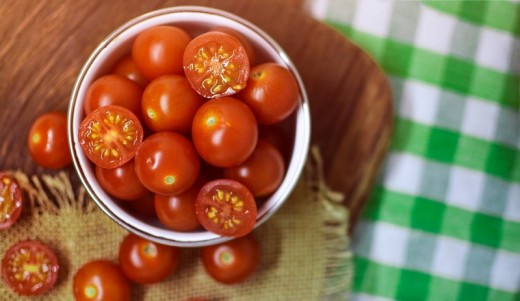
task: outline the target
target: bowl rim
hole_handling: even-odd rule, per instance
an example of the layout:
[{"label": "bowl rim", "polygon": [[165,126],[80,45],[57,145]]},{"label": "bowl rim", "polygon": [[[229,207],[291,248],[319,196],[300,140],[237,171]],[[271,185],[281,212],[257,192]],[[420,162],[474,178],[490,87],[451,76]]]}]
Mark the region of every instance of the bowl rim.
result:
[{"label": "bowl rim", "polygon": [[[74,127],[74,114],[79,103],[78,99],[81,88],[88,73],[91,72],[91,68],[105,48],[122,34],[133,27],[146,22],[152,22],[154,18],[160,18],[161,16],[179,13],[210,14],[228,19],[248,29],[268,44],[277,54],[294,76],[297,82],[300,94],[300,102],[296,111],[294,144],[291,159],[287,164],[286,174],[280,186],[275,193],[267,202],[271,201],[271,204],[262,215],[257,218],[255,229],[265,222],[281,207],[295,187],[303,171],[309,150],[311,125],[310,112],[307,95],[304,84],[295,66],[283,48],[264,31],[252,23],[234,14],[223,10],[201,6],[175,6],[151,11],[131,19],[114,30],[99,43],[82,67],[75,81],[69,102],[67,122],[67,128],[68,144],[74,168],[83,186],[96,205],[112,220],[128,231],[155,242],[167,245],[182,247],[198,247],[216,244],[233,239],[233,237],[226,237],[211,233],[205,230],[200,232],[210,234],[206,240],[177,240],[148,232],[123,219],[106,204],[95,192],[89,181],[89,177],[82,166],[76,150],[77,136]],[[175,24],[174,20],[162,24]],[[279,200],[271,200],[276,196]],[[169,232],[176,233],[176,231],[168,230]],[[286,188],[280,192],[282,187]]]}]

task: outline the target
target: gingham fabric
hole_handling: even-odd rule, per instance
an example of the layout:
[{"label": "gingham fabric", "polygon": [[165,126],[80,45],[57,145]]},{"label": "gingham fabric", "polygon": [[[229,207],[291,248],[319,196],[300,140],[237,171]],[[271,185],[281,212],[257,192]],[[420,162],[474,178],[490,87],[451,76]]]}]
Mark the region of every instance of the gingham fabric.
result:
[{"label": "gingham fabric", "polygon": [[393,89],[396,119],[391,148],[380,177],[354,235],[355,271],[352,300],[492,300],[507,301],[520,300],[520,85],[520,3],[510,0],[490,1],[312,0],[312,10],[315,16],[324,20],[368,52],[386,73]]}]

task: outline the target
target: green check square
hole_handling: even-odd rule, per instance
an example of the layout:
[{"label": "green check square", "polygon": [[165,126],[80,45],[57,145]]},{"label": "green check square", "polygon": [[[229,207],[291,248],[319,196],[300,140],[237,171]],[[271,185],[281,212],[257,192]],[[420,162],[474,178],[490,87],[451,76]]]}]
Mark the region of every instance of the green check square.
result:
[{"label": "green check square", "polygon": [[384,70],[392,74],[397,75],[404,77],[408,75],[410,66],[412,63],[412,57],[414,52],[414,48],[408,45],[391,40],[387,40],[383,54],[380,62]]},{"label": "green check square", "polygon": [[439,161],[447,163],[452,163],[454,159],[456,152],[459,138],[459,134],[455,132],[437,128],[433,128],[431,131],[428,147],[426,154],[428,158]]},{"label": "green check square", "polygon": [[470,94],[478,97],[483,99],[493,101],[505,105],[511,102],[506,100],[510,97],[504,95],[504,91],[507,80],[508,75],[483,67],[479,67],[474,70],[473,76],[471,82],[470,90]]},{"label": "green check square", "polygon": [[409,69],[409,77],[421,80],[429,83],[436,84],[440,84],[445,73],[445,67],[447,63],[445,57],[426,50],[417,48],[414,52],[411,61],[412,64]]},{"label": "green check square", "polygon": [[490,288],[479,285],[467,283],[462,283],[461,288],[459,292],[458,301],[487,301]]},{"label": "green check square", "polygon": [[355,269],[356,273],[354,275],[354,290],[387,297],[393,297],[399,280],[399,269],[391,268],[383,265],[377,264],[369,260],[358,257],[356,257],[354,261]]},{"label": "green check square", "polygon": [[479,213],[474,213],[473,218],[471,222],[471,236],[470,240],[473,242],[491,247],[496,248],[500,247],[502,238],[502,226],[503,220],[497,217],[483,214]]},{"label": "green check square", "polygon": [[441,203],[422,198],[417,198],[412,209],[411,216],[411,227],[415,229],[421,230],[432,233],[439,233],[441,229],[442,225],[442,221],[445,209],[445,205]]},{"label": "green check square", "polygon": [[403,301],[410,300],[422,300],[428,295],[430,283],[432,276],[424,273],[408,270],[403,269],[400,274],[399,281],[396,294],[395,299]]},{"label": "green check square", "polygon": [[469,240],[471,236],[471,224],[473,215],[467,211],[462,209],[450,206],[447,206],[444,213],[444,217],[442,220],[442,232],[452,237],[457,238],[463,240]]},{"label": "green check square", "polygon": [[516,3],[511,2],[513,1],[485,1],[489,3],[488,4],[487,11],[484,19],[484,23],[496,28],[502,29],[513,33],[518,36],[520,33],[520,6]]},{"label": "green check square", "polygon": [[462,166],[478,170],[485,170],[486,163],[491,145],[491,143],[480,139],[469,136],[461,135],[459,141],[457,152],[455,159],[455,163]]},{"label": "green check square", "polygon": [[461,283],[456,281],[451,281],[443,279],[444,278],[433,277],[430,282],[429,292],[427,301],[454,300],[459,294]]},{"label": "green check square", "polygon": [[470,90],[471,82],[475,68],[471,62],[453,57],[447,57],[446,60],[444,73],[442,82],[442,86],[447,89],[459,92],[459,93],[466,94]]},{"label": "green check square", "polygon": [[516,108],[520,108],[520,77],[513,75],[509,74],[505,76],[504,81],[505,83],[503,87],[501,96],[500,97],[503,101],[503,102],[507,107]]},{"label": "green check square", "polygon": [[350,37],[354,42],[369,53],[370,53],[374,60],[379,62],[382,61],[385,49],[385,39],[378,38],[370,35],[368,35],[359,31],[351,31]]},{"label": "green check square", "polygon": [[487,2],[489,1],[462,1],[460,9],[458,15],[463,18],[474,23],[481,24],[486,14]]},{"label": "green check square", "polygon": [[394,133],[393,138],[391,142],[391,149],[393,150],[413,153],[416,154],[423,155],[426,153],[428,145],[428,141],[430,137],[431,128],[423,125],[418,124],[406,119],[398,118],[397,117],[394,128]]},{"label": "green check square", "polygon": [[411,223],[410,219],[412,215],[411,214],[415,198],[412,196],[387,190],[381,187],[381,188],[375,190],[372,194],[366,208],[363,211],[363,217],[375,220],[381,220],[404,226],[409,226]]},{"label": "green check square", "polygon": [[520,223],[511,221],[504,221],[501,230],[503,234],[503,238],[501,242],[501,248],[502,248],[511,252],[520,253],[520,239],[517,238],[520,232]]},{"label": "green check square", "polygon": [[498,177],[506,179],[512,179],[512,173],[516,159],[517,153],[514,149],[494,143],[490,145],[489,152],[487,157],[486,162],[485,170],[489,173]]}]

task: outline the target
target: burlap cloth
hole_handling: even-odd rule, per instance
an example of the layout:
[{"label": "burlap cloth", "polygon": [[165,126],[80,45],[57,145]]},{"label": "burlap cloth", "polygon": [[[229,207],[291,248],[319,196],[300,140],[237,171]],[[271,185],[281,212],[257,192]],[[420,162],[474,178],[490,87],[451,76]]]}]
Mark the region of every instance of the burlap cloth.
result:
[{"label": "burlap cloth", "polygon": [[[262,255],[260,268],[253,277],[240,285],[223,285],[216,282],[205,272],[201,262],[199,248],[182,249],[180,266],[176,273],[162,283],[149,286],[133,285],[133,300],[185,300],[189,297],[200,296],[213,301],[242,300],[293,300],[298,301],[313,300],[344,300],[352,282],[352,265],[347,232],[348,211],[338,203],[342,196],[329,191],[322,180],[319,156],[312,155],[303,174],[291,196],[282,207],[271,219],[254,231],[261,244]],[[118,245],[127,232],[103,214],[85,194],[83,188],[75,193],[65,173],[52,176],[27,176],[21,172],[13,172],[26,192],[26,208],[19,222],[11,229],[1,232],[0,253],[4,254],[8,247],[19,240],[36,239],[48,244],[57,254],[61,267],[57,286],[45,295],[37,298],[23,298],[16,295],[1,281],[0,287],[0,300],[73,300],[72,281],[74,274],[81,265],[92,259],[103,258],[117,261]]]}]

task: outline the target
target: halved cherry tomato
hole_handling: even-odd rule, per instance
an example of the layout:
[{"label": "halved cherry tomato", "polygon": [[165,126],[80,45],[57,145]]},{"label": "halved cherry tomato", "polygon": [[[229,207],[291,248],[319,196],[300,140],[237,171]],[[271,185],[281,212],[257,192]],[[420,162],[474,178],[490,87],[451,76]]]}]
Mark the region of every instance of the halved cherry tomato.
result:
[{"label": "halved cherry tomato", "polygon": [[244,162],[253,152],[257,142],[258,134],[258,125],[252,112],[243,102],[231,97],[221,97],[207,102],[199,108],[193,119],[192,128],[192,136],[194,144],[199,154],[206,162],[219,167],[229,167],[236,166]]},{"label": "halved cherry tomato", "polygon": [[204,99],[192,89],[185,77],[178,75],[165,75],[154,80],[147,86],[143,95],[141,104],[143,119],[145,123],[151,130],[156,131],[170,130],[185,133],[190,131],[193,117],[200,106],[204,103]]},{"label": "halved cherry tomato", "polygon": [[230,241],[215,245],[203,247],[201,253],[204,267],[208,274],[218,281],[227,284],[233,284],[242,282],[251,276],[256,270],[260,262],[260,247],[258,242],[254,236],[251,234],[246,236],[234,239]]},{"label": "halved cherry tomato", "polygon": [[109,194],[121,200],[128,201],[132,201],[140,199],[150,193],[140,181],[136,174],[134,166],[134,160],[130,160],[130,161],[121,166],[111,169],[107,169],[96,166],[95,173],[101,187]]},{"label": "halved cherry tomato", "polygon": [[83,265],[76,273],[73,280],[73,293],[76,301],[129,301],[131,296],[131,287],[129,282],[117,264],[107,260],[94,260]]},{"label": "halved cherry tomato", "polygon": [[147,29],[140,33],[135,40],[132,46],[132,56],[139,71],[150,81],[160,76],[168,74],[183,74],[183,54],[191,38],[187,32],[180,28],[173,26],[165,26],[158,26]]},{"label": "halved cherry tomato", "polygon": [[259,140],[256,148],[252,155],[243,163],[239,166],[225,169],[224,174],[225,178],[236,180],[248,187],[255,197],[261,197],[266,196],[274,192],[279,186],[283,179],[285,171],[285,164],[282,156],[278,149],[268,142],[264,140]]},{"label": "halved cherry tomato", "polygon": [[96,165],[103,168],[115,168],[121,166],[129,161],[134,157],[138,147],[142,143],[143,137],[143,129],[137,116],[127,109],[119,106],[110,105],[98,108],[91,113],[81,122],[79,132],[79,142],[86,156]]},{"label": "halved cherry tomato", "polygon": [[101,77],[96,80],[88,87],[84,102],[84,110],[86,115],[90,114],[91,112],[100,107],[110,105],[116,105],[124,107],[128,109],[137,116],[141,116],[141,98],[144,90],[135,82],[123,76],[114,74],[110,74]]},{"label": "halved cherry tomato", "polygon": [[23,197],[21,189],[15,179],[9,175],[5,173],[0,173],[0,230],[8,229],[18,220],[21,214],[23,206]]},{"label": "halved cherry tomato", "polygon": [[255,200],[251,192],[242,184],[236,181],[228,179],[220,179],[209,182],[202,187],[197,197],[195,204],[195,211],[201,225],[207,230],[220,235],[236,237],[243,236],[252,231],[256,222],[257,209]]},{"label": "halved cherry tomato", "polygon": [[163,245],[150,241],[130,233],[125,237],[120,246],[119,253],[119,262],[123,272],[127,278],[136,283],[143,284],[151,284],[161,282],[171,275],[177,268],[179,261],[180,254],[179,250],[175,247]]},{"label": "halved cherry tomato", "polygon": [[153,192],[159,194],[169,195],[182,193],[191,187],[195,182],[199,174],[200,168],[200,160],[191,142],[183,136],[174,132],[169,132],[166,131],[153,134],[146,139],[138,149],[135,159],[135,167],[137,175],[143,185]]},{"label": "halved cherry tomato", "polygon": [[29,132],[28,139],[28,146],[32,159],[39,165],[51,169],[58,169],[63,168],[71,163],[71,157],[68,145],[67,130],[67,114],[60,112],[50,112],[42,115],[34,121]]},{"label": "halved cherry tomato", "polygon": [[212,30],[226,33],[234,37],[239,40],[239,42],[243,45],[248,57],[250,66],[254,66],[256,58],[256,55],[253,47],[249,41],[241,34],[233,29],[226,27],[220,26],[212,29]]},{"label": "halved cherry tomato", "polygon": [[149,82],[142,74],[138,69],[131,55],[127,55],[120,59],[114,66],[111,73],[120,75],[125,77],[135,82],[140,86],[144,88]]},{"label": "halved cherry tomato", "polygon": [[297,83],[294,77],[290,71],[282,66],[275,63],[266,63],[252,67],[246,87],[238,97],[244,101],[252,110],[260,124],[274,124],[286,118],[294,111],[298,104],[299,91]]},{"label": "halved cherry tomato", "polygon": [[250,66],[248,57],[244,46],[234,37],[228,34],[218,31],[210,31],[195,38],[187,45],[184,54],[183,61],[184,71],[188,80],[193,88],[201,95],[207,98],[213,98],[231,95],[241,90],[245,87],[249,73]]},{"label": "halved cherry tomato", "polygon": [[2,260],[2,275],[6,284],[19,295],[28,296],[42,295],[55,286],[60,268],[55,254],[49,247],[42,243],[37,241],[22,241],[11,246],[6,252]]}]

